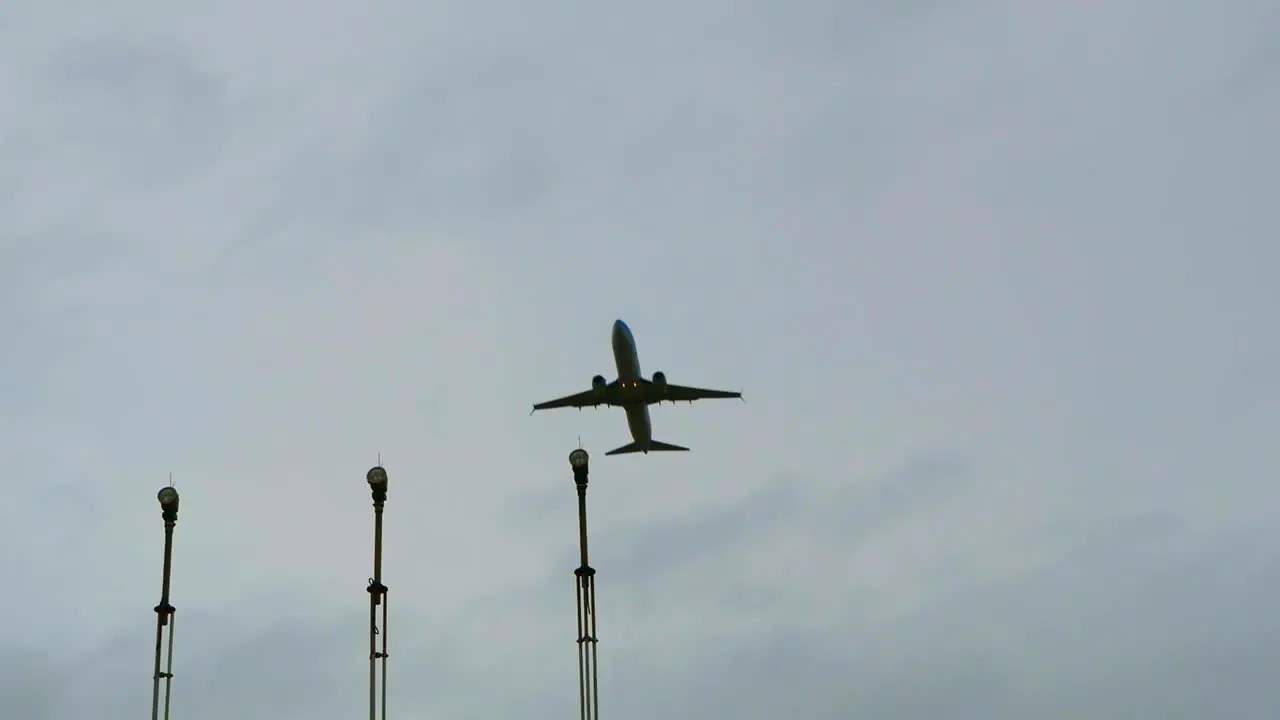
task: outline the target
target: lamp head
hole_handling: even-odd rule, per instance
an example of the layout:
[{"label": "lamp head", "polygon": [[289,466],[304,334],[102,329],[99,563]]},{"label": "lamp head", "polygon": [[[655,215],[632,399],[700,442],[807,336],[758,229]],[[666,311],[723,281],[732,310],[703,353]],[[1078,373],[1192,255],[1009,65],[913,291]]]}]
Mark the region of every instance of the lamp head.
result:
[{"label": "lamp head", "polygon": [[161,506],[162,515],[167,527],[171,527],[173,523],[176,523],[179,506],[179,496],[177,490],[172,486],[167,486],[158,491],[157,498]]},{"label": "lamp head", "polygon": [[572,468],[576,471],[585,471],[588,466],[589,456],[586,450],[578,448],[569,453],[569,461]]},{"label": "lamp head", "polygon": [[158,491],[157,498],[163,509],[168,510],[177,510],[179,503],[179,495],[177,489],[171,486],[167,486]]},{"label": "lamp head", "polygon": [[377,491],[386,491],[388,483],[388,477],[385,469],[380,466],[375,466],[368,471],[366,477],[368,483],[372,490]]}]

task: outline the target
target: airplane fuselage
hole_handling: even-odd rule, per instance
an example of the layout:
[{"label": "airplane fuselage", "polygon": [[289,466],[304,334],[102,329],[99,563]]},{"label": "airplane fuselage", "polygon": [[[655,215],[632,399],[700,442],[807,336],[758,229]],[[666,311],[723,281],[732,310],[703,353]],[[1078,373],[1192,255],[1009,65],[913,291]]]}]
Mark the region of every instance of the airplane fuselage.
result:
[{"label": "airplane fuselage", "polygon": [[625,398],[629,390],[636,394],[638,402],[623,404],[629,429],[634,441],[646,448],[651,441],[652,435],[650,417],[647,404],[643,398],[642,375],[635,340],[628,326],[620,319],[614,323],[612,334],[612,345],[620,390]]},{"label": "airplane fuselage", "polygon": [[635,339],[627,324],[619,319],[612,325],[611,342],[618,377],[610,382],[602,375],[592,376],[590,389],[544,402],[534,404],[531,412],[561,408],[594,408],[602,406],[622,408],[625,412],[632,441],[610,451],[606,455],[659,452],[687,452],[690,448],[656,440],[652,436],[649,405],[664,402],[689,402],[707,399],[742,399],[742,393],[668,383],[664,372],[655,372],[650,380],[642,375]]}]

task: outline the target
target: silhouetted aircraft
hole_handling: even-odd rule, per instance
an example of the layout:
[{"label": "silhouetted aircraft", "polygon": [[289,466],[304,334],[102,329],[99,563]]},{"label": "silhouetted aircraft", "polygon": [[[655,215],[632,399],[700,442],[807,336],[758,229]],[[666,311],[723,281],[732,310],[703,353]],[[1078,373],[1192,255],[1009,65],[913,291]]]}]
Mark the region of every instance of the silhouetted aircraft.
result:
[{"label": "silhouetted aircraft", "polygon": [[590,390],[534,405],[532,411],[566,408],[597,407],[601,405],[624,408],[633,442],[605,453],[611,455],[656,451],[688,451],[689,448],[653,440],[648,405],[665,402],[691,402],[702,399],[742,399],[742,393],[707,389],[669,384],[663,372],[655,372],[649,380],[642,376],[635,340],[628,326],[620,319],[613,324],[612,343],[618,378],[610,383],[601,375],[594,376]]}]

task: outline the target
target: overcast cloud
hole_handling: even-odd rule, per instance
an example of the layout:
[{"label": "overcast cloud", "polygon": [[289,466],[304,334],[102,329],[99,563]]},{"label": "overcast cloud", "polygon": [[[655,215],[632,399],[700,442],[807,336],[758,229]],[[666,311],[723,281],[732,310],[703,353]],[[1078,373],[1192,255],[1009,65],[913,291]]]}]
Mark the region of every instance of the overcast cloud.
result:
[{"label": "overcast cloud", "polygon": [[[1265,720],[1280,718],[1280,532],[1275,528],[1280,204],[1280,16],[1271,0],[1082,2],[517,3],[54,0],[0,5],[0,440],[7,501],[0,508],[0,719],[135,718],[148,711],[163,524],[154,495],[172,473],[183,502],[176,535],[174,719],[340,719],[364,712],[371,518],[364,473],[381,455],[390,475],[386,572],[392,612],[390,718],[567,718],[577,713],[572,577],[577,539],[567,454],[579,440],[592,452],[592,561],[599,569],[601,712],[618,720],[656,717]],[[619,316],[633,327],[644,369],[679,383],[744,390],[747,400],[654,409],[654,437],[694,448],[689,454],[604,457],[629,439],[620,411],[528,413],[529,404],[587,388],[593,374],[613,376],[608,327]]]}]

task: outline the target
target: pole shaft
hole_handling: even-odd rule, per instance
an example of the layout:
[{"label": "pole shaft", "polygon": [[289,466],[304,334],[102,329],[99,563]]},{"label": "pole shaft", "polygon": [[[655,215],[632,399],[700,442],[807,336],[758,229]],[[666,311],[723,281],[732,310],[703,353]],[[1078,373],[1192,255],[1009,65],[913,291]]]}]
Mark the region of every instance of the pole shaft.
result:
[{"label": "pole shaft", "polygon": [[381,658],[380,657],[381,665],[381,718],[385,720],[387,716],[386,704],[387,694],[387,677],[386,666],[388,655],[388,602],[387,595],[384,588],[382,592],[382,609],[383,607],[381,634],[382,639]]},{"label": "pole shaft", "polygon": [[594,583],[595,572],[589,564],[586,498],[587,483],[585,471],[575,474],[575,483],[577,488],[580,554],[580,566],[575,572],[578,636],[580,720],[598,720],[598,682],[596,669],[598,660],[596,630]]},{"label": "pole shaft", "polygon": [[377,720],[376,707],[376,637],[377,633],[376,616],[377,599],[376,592],[370,592],[370,644],[369,667],[369,720]]},{"label": "pole shaft", "polygon": [[170,714],[171,687],[172,683],[173,655],[174,640],[176,621],[176,615],[170,612],[168,615],[168,644],[166,662],[164,697],[164,705],[163,720],[169,720]]},{"label": "pole shaft", "polygon": [[[385,720],[386,714],[386,683],[387,613],[385,588],[382,583],[383,515],[385,492],[381,494],[375,490],[373,506],[374,510],[374,542],[373,575],[368,590],[370,595],[369,698],[369,720],[378,720],[379,716]],[[378,621],[378,606],[382,605],[382,626],[380,631]],[[379,653],[378,637],[381,633],[381,649]]]},{"label": "pole shaft", "polygon": [[165,534],[163,564],[161,601],[161,606],[167,606],[169,603],[170,591],[173,537],[175,522],[166,520],[165,525]]},{"label": "pole shaft", "polygon": [[586,499],[586,483],[579,483],[577,487],[578,495],[579,532],[580,546],[580,563],[583,567],[588,566],[588,543],[587,522]]},{"label": "pole shaft", "polygon": [[374,580],[380,583],[381,579],[382,565],[382,547],[383,525],[383,502],[375,502],[374,507],[375,518],[374,537]]},{"label": "pole shaft", "polygon": [[[157,617],[153,678],[152,720],[159,720],[161,679],[165,679],[165,697],[166,717],[168,712],[169,681],[164,676],[170,673],[161,673],[165,629],[169,622],[172,554],[174,528],[177,520],[166,514],[164,526],[164,541],[161,597],[159,605],[155,609]],[[170,664],[172,652],[171,645],[173,632],[170,628]]]},{"label": "pole shaft", "polygon": [[587,578],[590,613],[590,623],[591,681],[592,717],[598,719],[598,662],[596,618],[596,606],[594,582],[594,576]]},{"label": "pole shaft", "polygon": [[158,720],[159,712],[159,698],[161,674],[160,670],[161,666],[161,657],[163,638],[163,624],[162,615],[157,614],[157,618],[153,683],[152,714],[152,720]]}]

